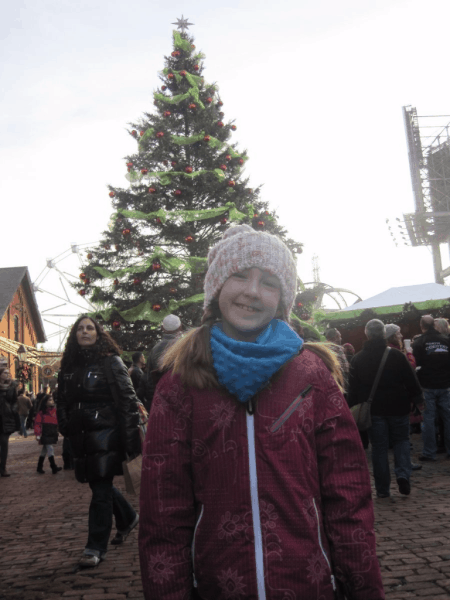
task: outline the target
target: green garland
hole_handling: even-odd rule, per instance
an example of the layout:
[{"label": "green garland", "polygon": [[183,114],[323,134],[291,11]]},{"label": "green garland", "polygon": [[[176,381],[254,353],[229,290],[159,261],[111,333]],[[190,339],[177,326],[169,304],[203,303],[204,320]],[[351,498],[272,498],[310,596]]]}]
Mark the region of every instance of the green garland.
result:
[{"label": "green garland", "polygon": [[111,307],[107,309],[88,313],[92,316],[99,315],[106,321],[109,321],[113,314],[119,314],[125,321],[132,322],[141,320],[153,323],[161,323],[166,316],[176,311],[179,307],[196,303],[204,302],[204,294],[198,294],[179,301],[172,299],[168,302],[168,307],[158,312],[154,311],[151,303],[147,300],[130,309],[120,311],[115,307]]},{"label": "green garland", "polygon": [[134,183],[140,181],[144,178],[158,178],[160,185],[171,185],[173,177],[184,177],[189,179],[193,179],[203,174],[208,173],[213,174],[219,181],[223,181],[225,177],[224,172],[218,168],[211,170],[195,171],[191,173],[187,173],[183,171],[159,172],[151,172],[144,175],[134,170],[130,170],[125,176],[130,183]]},{"label": "green garland", "polygon": [[177,48],[181,49],[186,52],[191,53],[193,49],[191,45],[188,40],[184,39],[178,31],[174,30],[173,33],[174,46]]},{"label": "green garland", "polygon": [[[128,218],[149,221],[158,218],[164,223],[168,220],[174,220],[180,217],[186,222],[191,222],[199,220],[203,220],[220,216],[228,212],[230,221],[240,221],[247,217],[252,218],[254,209],[250,204],[246,205],[248,213],[246,214],[238,210],[233,202],[228,202],[223,206],[211,209],[191,210],[166,211],[162,208],[157,211],[146,213],[138,211],[123,209],[118,209],[118,213]],[[118,218],[115,215],[113,217]]]}]

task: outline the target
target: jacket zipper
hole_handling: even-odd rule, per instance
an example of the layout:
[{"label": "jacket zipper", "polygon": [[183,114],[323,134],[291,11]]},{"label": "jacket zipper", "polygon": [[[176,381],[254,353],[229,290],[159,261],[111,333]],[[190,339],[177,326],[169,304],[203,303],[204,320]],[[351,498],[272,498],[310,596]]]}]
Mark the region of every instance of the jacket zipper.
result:
[{"label": "jacket zipper", "polygon": [[336,591],[336,587],[335,578],[332,572],[331,565],[327,555],[323,547],[321,534],[320,527],[320,522],[318,510],[316,505],[315,498],[313,498],[313,503],[316,515],[317,520],[318,536],[319,545],[326,562],[330,571],[330,575],[333,591]]},{"label": "jacket zipper", "polygon": [[252,513],[254,536],[255,551],[256,573],[258,600],[266,600],[264,577],[264,565],[263,548],[261,524],[260,512],[258,494],[258,487],[256,461],[255,441],[254,420],[254,415],[246,412],[247,435],[249,458],[249,465],[250,487]]},{"label": "jacket zipper", "polygon": [[191,547],[192,560],[193,570],[193,584],[196,589],[198,584],[197,582],[195,574],[195,539],[198,527],[202,518],[204,509],[204,505],[202,505],[201,510],[194,529],[193,539]]},{"label": "jacket zipper", "polygon": [[276,432],[289,418],[298,407],[312,388],[312,385],[308,385],[301,393],[289,406],[282,414],[272,425],[269,430],[272,433]]}]

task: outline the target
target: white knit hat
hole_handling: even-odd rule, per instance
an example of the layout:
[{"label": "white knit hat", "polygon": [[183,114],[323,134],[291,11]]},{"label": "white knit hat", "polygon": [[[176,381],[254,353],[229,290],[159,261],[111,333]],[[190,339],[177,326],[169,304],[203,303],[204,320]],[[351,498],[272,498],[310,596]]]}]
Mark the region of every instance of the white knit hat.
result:
[{"label": "white knit hat", "polygon": [[294,300],[297,286],[297,274],[296,265],[292,254],[286,245],[277,237],[265,232],[258,232],[247,225],[240,225],[228,229],[223,236],[222,240],[212,247],[208,254],[208,269],[205,279],[205,294],[204,305],[205,311],[214,299],[218,299],[221,288],[231,275],[249,268],[257,267],[277,276],[281,284],[281,294],[282,316],[284,320],[288,321]]},{"label": "white knit hat", "polygon": [[170,332],[171,332],[175,331],[179,329],[181,325],[181,322],[178,316],[171,314],[165,317],[162,322],[162,325],[165,331]]},{"label": "white knit hat", "polygon": [[386,324],[385,326],[386,338],[389,338],[394,335],[398,332],[400,331],[400,327],[398,325],[392,324]]}]

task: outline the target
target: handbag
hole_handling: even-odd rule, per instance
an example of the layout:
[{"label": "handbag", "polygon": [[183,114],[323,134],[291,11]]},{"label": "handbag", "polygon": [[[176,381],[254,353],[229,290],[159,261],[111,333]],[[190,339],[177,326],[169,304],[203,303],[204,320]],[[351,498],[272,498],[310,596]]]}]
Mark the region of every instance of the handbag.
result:
[{"label": "handbag", "polygon": [[359,431],[365,431],[370,428],[372,424],[371,419],[371,405],[383,371],[390,349],[389,345],[385,350],[380,363],[369,397],[366,402],[359,403],[352,407],[350,410],[357,426]]},{"label": "handbag", "polygon": [[123,470],[125,485],[126,492],[131,495],[135,495],[139,496],[140,492],[141,479],[142,463],[142,455],[138,455],[138,456],[132,459],[128,459],[122,462],[122,466]]}]

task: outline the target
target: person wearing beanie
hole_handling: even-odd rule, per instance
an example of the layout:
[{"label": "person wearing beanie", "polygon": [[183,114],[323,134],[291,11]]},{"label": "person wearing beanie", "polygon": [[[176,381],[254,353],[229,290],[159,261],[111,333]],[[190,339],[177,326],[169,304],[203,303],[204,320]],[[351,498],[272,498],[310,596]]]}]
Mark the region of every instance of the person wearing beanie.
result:
[{"label": "person wearing beanie", "polygon": [[385,598],[375,551],[374,521],[369,474],[357,429],[342,394],[340,369],[335,355],[323,345],[305,344],[288,322],[296,291],[296,264],[290,251],[279,238],[244,225],[230,228],[209,252],[205,286],[203,325],[185,334],[167,349],[160,366],[165,372],[155,391],[144,445],[140,503],[139,553],[145,599],[171,600],[177,598],[266,600],[284,597],[334,599],[338,589],[354,600],[380,600]]},{"label": "person wearing beanie", "polygon": [[156,386],[163,373],[159,370],[159,362],[166,350],[177,338],[181,333],[183,328],[180,318],[173,314],[169,314],[162,320],[162,339],[153,347],[148,356],[146,373],[141,377],[137,391],[137,395],[144,405],[149,412]]}]

